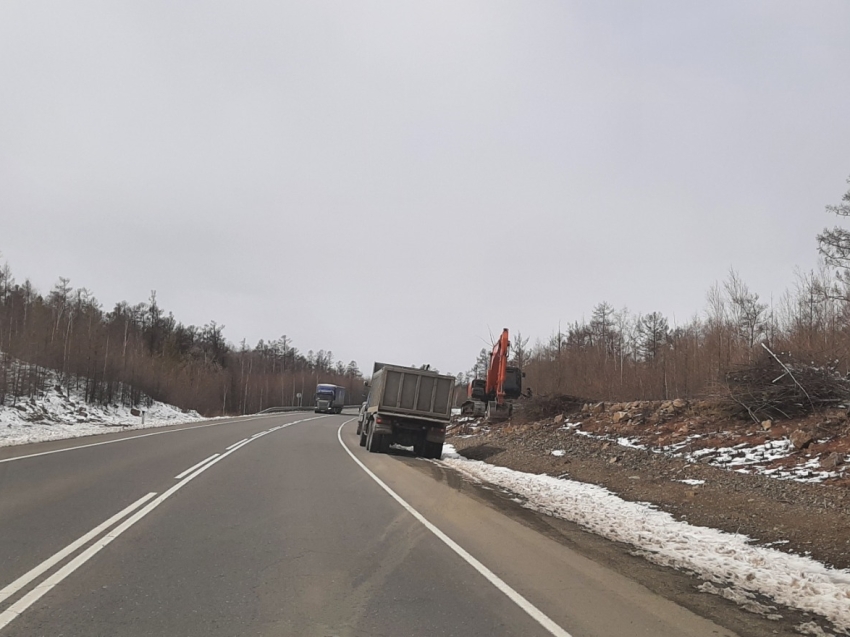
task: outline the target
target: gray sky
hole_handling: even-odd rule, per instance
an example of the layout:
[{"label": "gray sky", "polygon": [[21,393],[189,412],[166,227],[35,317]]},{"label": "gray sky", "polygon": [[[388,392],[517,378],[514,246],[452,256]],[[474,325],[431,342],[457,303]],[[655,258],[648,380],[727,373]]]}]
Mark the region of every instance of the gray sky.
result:
[{"label": "gray sky", "polygon": [[20,281],[28,276],[43,293],[62,275],[92,290],[108,310],[118,301],[143,302],[155,288],[160,304],[185,323],[223,322],[228,340],[291,337],[302,351],[324,348],[369,370],[374,359],[407,364],[428,362],[444,371],[468,370],[485,341],[504,326],[544,340],[562,323],[587,317],[600,300],[638,312],[659,311],[681,322],[703,310],[706,290],[732,267],[766,300],[792,284],[795,269],[817,266],[815,233],[834,223],[823,207],[840,201],[850,169],[850,8],[845,0],[805,2],[755,1],[418,2],[169,2],[107,2],[2,2],[0,10],[0,250]]}]

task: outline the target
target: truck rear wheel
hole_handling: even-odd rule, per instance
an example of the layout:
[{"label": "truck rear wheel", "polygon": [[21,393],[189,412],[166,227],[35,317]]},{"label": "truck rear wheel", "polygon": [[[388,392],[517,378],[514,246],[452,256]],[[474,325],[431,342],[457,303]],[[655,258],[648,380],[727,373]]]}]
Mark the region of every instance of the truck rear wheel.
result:
[{"label": "truck rear wheel", "polygon": [[367,432],[365,423],[361,425],[359,433],[359,444],[362,448],[366,446],[367,438]]},{"label": "truck rear wheel", "polygon": [[367,450],[373,453],[384,453],[385,451],[383,440],[384,436],[380,434],[373,434],[370,440],[367,440]]},{"label": "truck rear wheel", "polygon": [[380,453],[384,451],[382,443],[384,435],[376,434],[374,432],[374,422],[369,428],[366,443],[366,447],[369,452],[376,453]]},{"label": "truck rear wheel", "polygon": [[442,455],[443,443],[438,443],[427,441],[424,444],[424,450],[423,457],[430,459],[440,459]]}]

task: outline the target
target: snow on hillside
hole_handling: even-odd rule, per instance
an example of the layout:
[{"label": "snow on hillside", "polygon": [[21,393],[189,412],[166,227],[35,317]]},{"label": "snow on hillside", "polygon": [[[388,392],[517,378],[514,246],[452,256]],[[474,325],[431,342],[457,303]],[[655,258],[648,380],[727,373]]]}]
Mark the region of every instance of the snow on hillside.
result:
[{"label": "snow on hillside", "polygon": [[0,447],[114,432],[119,429],[133,429],[163,426],[200,420],[201,416],[195,411],[185,412],[179,408],[156,401],[149,407],[140,407],[144,412],[144,424],[141,417],[132,415],[130,408],[117,405],[106,406],[87,404],[80,393],[62,386],[56,373],[47,371],[47,390],[37,397],[19,399],[14,406],[0,404]]}]

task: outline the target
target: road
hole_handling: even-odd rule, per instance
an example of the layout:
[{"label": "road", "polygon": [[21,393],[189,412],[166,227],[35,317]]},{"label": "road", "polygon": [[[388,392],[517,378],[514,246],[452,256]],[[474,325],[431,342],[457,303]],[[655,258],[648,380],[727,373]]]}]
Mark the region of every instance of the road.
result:
[{"label": "road", "polygon": [[0,637],[49,635],[104,636],[421,636],[713,636],[733,634],[523,524],[460,487],[461,478],[438,463],[414,458],[401,450],[390,455],[371,454],[358,446],[351,417],[292,412],[0,449]]}]

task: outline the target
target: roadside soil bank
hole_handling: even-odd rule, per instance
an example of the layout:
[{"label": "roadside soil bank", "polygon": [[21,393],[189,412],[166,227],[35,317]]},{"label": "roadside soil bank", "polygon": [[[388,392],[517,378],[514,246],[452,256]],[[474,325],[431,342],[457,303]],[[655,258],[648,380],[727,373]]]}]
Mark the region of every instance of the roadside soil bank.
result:
[{"label": "roadside soil bank", "polygon": [[850,428],[845,411],[835,409],[795,421],[758,423],[726,420],[712,412],[710,404],[669,401],[577,405],[574,411],[524,423],[514,422],[490,426],[468,418],[454,424],[448,440],[462,456],[521,471],[571,479],[603,486],[626,500],[649,503],[682,521],[750,536],[752,543],[810,557],[835,568],[850,569],[850,481],[844,459],[850,445]]}]

